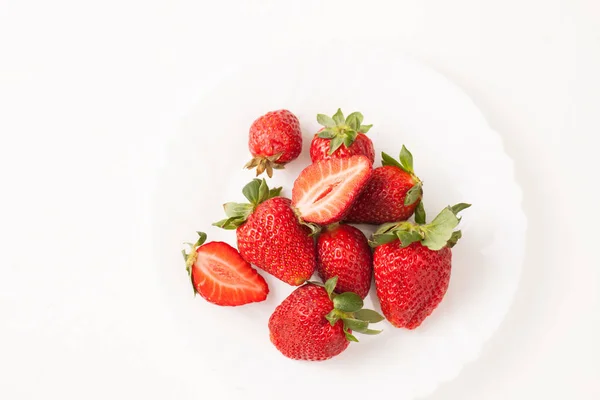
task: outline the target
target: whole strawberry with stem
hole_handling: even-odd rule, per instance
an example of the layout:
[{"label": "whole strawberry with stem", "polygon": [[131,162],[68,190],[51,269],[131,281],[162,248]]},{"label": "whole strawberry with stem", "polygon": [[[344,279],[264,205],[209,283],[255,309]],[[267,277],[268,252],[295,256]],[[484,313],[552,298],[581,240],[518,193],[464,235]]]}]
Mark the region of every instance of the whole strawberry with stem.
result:
[{"label": "whole strawberry with stem", "polygon": [[323,282],[337,275],[337,288],[338,292],[353,292],[364,299],[367,295],[371,286],[372,272],[372,253],[367,238],[359,229],[350,225],[336,223],[328,226],[323,229],[317,241],[317,270]]},{"label": "whole strawberry with stem", "polygon": [[191,250],[189,254],[182,250],[186,264],[186,268],[194,290],[194,294],[198,294],[209,302],[223,306],[237,306],[265,300],[269,291],[267,283],[249,263],[243,259],[236,249],[224,242],[213,242],[205,243],[207,236],[204,232],[198,232],[199,238],[196,243],[190,244]]},{"label": "whole strawberry with stem", "polygon": [[354,112],[345,118],[340,108],[332,117],[322,114],[317,114],[317,121],[325,127],[316,133],[311,143],[310,152],[312,162],[332,158],[340,158],[349,157],[355,155],[365,155],[373,164],[375,156],[373,144],[370,138],[365,135],[373,125],[362,125],[363,119],[363,115],[359,112]]},{"label": "whole strawberry with stem", "polygon": [[353,205],[345,220],[347,222],[356,223],[379,224],[390,222],[407,220],[413,214],[423,195],[422,183],[413,170],[413,155],[403,145],[398,161],[387,154],[382,152],[382,166],[374,169],[370,179],[360,196]]},{"label": "whole strawberry with stem", "polygon": [[257,176],[266,171],[268,176],[272,177],[273,173],[273,169],[282,169],[285,164],[295,159],[300,155],[302,148],[302,133],[300,128],[300,124],[296,116],[289,111],[282,109],[283,110],[272,111],[260,117],[253,122],[249,131],[249,149],[253,157],[244,167],[249,169],[256,168],[256,174]]},{"label": "whole strawberry with stem", "polygon": [[269,320],[270,340],[283,355],[291,359],[317,361],[330,359],[344,351],[348,346],[350,341],[358,342],[352,331],[370,335],[377,334],[382,331],[369,329],[369,323],[377,323],[385,318],[373,310],[363,309],[363,300],[355,293],[349,292],[338,294],[334,293],[337,276],[326,281],[324,285],[311,282],[298,288],[287,297],[275,310]]},{"label": "whole strawberry with stem", "polygon": [[420,202],[415,215],[416,224],[409,222],[388,223],[381,226],[373,235],[371,245],[375,247],[374,256],[374,274],[377,293],[383,313],[394,327],[413,329],[417,327],[429,316],[442,300],[448,288],[451,272],[452,248],[462,236],[461,231],[454,231],[460,221],[456,214],[471,205],[463,203],[443,209],[430,224],[425,223],[425,212]]},{"label": "whole strawberry with stem", "polygon": [[224,207],[227,218],[212,224],[225,229],[236,229],[238,250],[244,259],[285,282],[295,286],[300,285],[311,277],[316,266],[316,252],[314,240],[312,234],[318,231],[318,227],[300,223],[294,211],[291,207],[291,200],[279,196],[282,187],[270,189],[264,179],[254,179],[243,188],[243,193],[250,203],[225,203]]}]

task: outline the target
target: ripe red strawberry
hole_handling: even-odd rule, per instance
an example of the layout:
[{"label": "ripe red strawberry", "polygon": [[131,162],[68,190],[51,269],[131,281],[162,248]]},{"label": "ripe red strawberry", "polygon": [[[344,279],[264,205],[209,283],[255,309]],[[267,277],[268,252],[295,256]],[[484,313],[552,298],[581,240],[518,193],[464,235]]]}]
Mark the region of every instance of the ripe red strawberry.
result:
[{"label": "ripe red strawberry", "polygon": [[352,331],[368,334],[376,334],[381,331],[369,329],[369,323],[375,323],[385,319],[374,310],[362,309],[363,303],[360,297],[354,293],[348,292],[337,295],[333,292],[336,284],[336,278],[332,278],[322,286],[313,283],[309,283],[298,288],[293,292],[276,308],[269,321],[270,340],[283,355],[292,359],[316,361],[329,359],[341,353],[348,347],[349,341],[359,341],[352,335]]},{"label": "ripe red strawberry", "polygon": [[351,113],[345,120],[341,109],[339,109],[332,117],[322,114],[317,114],[317,121],[324,126],[314,137],[311,143],[310,152],[311,160],[314,162],[325,159],[334,158],[343,158],[355,155],[365,155],[373,164],[375,156],[373,144],[370,138],[365,135],[373,125],[361,125],[363,120],[363,115],[359,112]]},{"label": "ripe red strawberry", "polygon": [[400,155],[400,163],[385,153],[382,153],[382,166],[374,170],[370,180],[353,206],[346,218],[347,222],[357,223],[380,224],[388,222],[407,220],[414,212],[422,197],[422,181],[414,174],[412,154],[403,146]]},{"label": "ripe red strawberry", "polygon": [[335,276],[338,276],[337,288],[339,292],[353,292],[364,299],[368,293],[371,285],[372,271],[372,258],[371,249],[365,236],[360,230],[350,225],[342,224],[334,224],[327,227],[320,235],[317,242],[317,269],[321,279],[325,281]]},{"label": "ripe red strawberry", "polygon": [[304,221],[325,225],[339,221],[345,216],[367,182],[372,170],[370,160],[361,154],[347,158],[335,158],[319,161],[310,165],[302,171],[294,183],[292,194],[292,203]]},{"label": "ripe red strawberry", "polygon": [[213,224],[226,229],[237,229],[237,243],[240,253],[244,259],[289,284],[297,286],[303,283],[311,277],[316,265],[316,252],[314,240],[311,236],[311,228],[300,223],[291,206],[290,199],[278,197],[281,191],[280,187],[269,190],[265,180],[254,179],[243,188],[243,193],[250,203],[225,203],[224,208],[228,218]]},{"label": "ripe red strawberry", "polygon": [[266,170],[269,177],[272,177],[273,169],[282,169],[285,164],[295,159],[300,155],[302,148],[302,134],[300,128],[300,124],[296,116],[287,110],[278,110],[267,113],[254,121],[250,128],[249,135],[249,149],[253,157],[244,167],[249,169],[257,168],[257,176],[261,174]]},{"label": "ripe red strawberry", "polygon": [[265,300],[269,291],[266,281],[240,255],[236,249],[223,242],[210,242],[205,244],[206,234],[198,231],[199,239],[192,247],[191,253],[187,254],[183,251],[184,258],[186,262],[186,269],[190,277],[195,292],[211,303],[223,306],[237,306],[253,302],[259,302]]},{"label": "ripe red strawberry", "polygon": [[452,248],[461,236],[461,231],[454,231],[460,220],[456,214],[471,205],[462,203],[446,208],[429,224],[425,224],[425,215],[421,202],[415,218],[420,225],[407,222],[383,224],[374,235],[371,244],[377,246],[374,253],[374,271],[376,288],[383,313],[393,326],[411,329],[418,327],[433,311],[443,299],[449,284],[451,269]]}]

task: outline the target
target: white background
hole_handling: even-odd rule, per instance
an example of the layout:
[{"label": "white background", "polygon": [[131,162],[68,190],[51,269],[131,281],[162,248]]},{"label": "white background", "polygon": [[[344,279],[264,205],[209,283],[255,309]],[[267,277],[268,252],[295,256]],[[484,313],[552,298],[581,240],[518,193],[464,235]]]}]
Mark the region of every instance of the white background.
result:
[{"label": "white background", "polygon": [[600,262],[595,250],[599,236],[597,138],[600,133],[600,2],[555,0],[342,2],[291,1],[203,2],[163,1],[0,1],[0,269],[0,398],[17,399],[39,396],[70,398],[185,397],[185,383],[202,377],[185,376],[174,366],[172,375],[158,362],[183,349],[175,343],[166,348],[163,339],[173,337],[167,310],[155,298],[160,287],[150,255],[150,209],[154,179],[163,159],[162,146],[190,105],[237,62],[307,42],[349,48],[357,42],[385,42],[391,52],[408,53],[450,78],[471,96],[503,139],[507,153],[514,158],[517,178],[524,190],[523,206],[529,218],[528,247],[521,286],[506,321],[485,348],[479,360],[467,366],[457,380],[441,386],[431,399],[600,399]]}]

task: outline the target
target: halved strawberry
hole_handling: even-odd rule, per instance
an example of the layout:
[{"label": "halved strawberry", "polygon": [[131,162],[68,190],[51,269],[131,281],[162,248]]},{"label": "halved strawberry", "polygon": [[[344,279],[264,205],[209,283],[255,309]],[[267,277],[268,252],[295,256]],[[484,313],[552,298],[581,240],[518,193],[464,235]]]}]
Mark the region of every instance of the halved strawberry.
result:
[{"label": "halved strawberry", "polygon": [[363,155],[356,155],[348,158],[322,160],[310,165],[302,171],[294,183],[292,194],[292,204],[297,210],[301,218],[305,221],[324,225],[340,221],[347,213],[369,179],[372,170],[371,161]]},{"label": "halved strawberry", "polygon": [[198,231],[199,239],[193,246],[189,255],[183,252],[186,263],[186,269],[190,276],[194,291],[211,303],[223,306],[237,306],[265,300],[269,291],[267,284],[263,277],[244,260],[235,248],[224,242],[210,242],[205,244],[206,234]]}]

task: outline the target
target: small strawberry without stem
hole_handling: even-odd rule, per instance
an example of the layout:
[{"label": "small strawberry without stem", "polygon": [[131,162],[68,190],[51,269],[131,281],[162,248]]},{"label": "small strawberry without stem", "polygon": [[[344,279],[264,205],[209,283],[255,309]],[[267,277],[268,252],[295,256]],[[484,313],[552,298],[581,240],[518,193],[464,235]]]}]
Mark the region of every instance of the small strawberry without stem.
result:
[{"label": "small strawberry without stem", "polygon": [[309,226],[300,223],[291,206],[290,200],[279,196],[281,188],[269,189],[265,180],[255,179],[243,188],[243,193],[250,203],[225,203],[224,208],[228,218],[213,224],[225,229],[236,229],[238,249],[243,258],[288,284],[297,286],[303,283],[311,277],[316,265],[316,251],[311,229],[318,230],[316,226]]},{"label": "small strawberry without stem", "polygon": [[352,113],[345,119],[341,109],[339,109],[332,117],[322,114],[317,114],[317,121],[324,126],[314,137],[311,143],[310,152],[312,162],[332,158],[343,158],[355,155],[365,155],[373,164],[374,160],[374,148],[371,139],[365,135],[373,125],[362,125],[363,115],[359,112]]},{"label": "small strawberry without stem", "polygon": [[299,122],[296,116],[287,110],[278,110],[267,113],[254,121],[250,128],[249,135],[249,149],[253,157],[244,167],[249,169],[256,168],[257,176],[266,171],[269,177],[272,177],[273,169],[281,169],[287,163],[297,158],[301,152],[302,148],[302,135]]},{"label": "small strawberry without stem", "polygon": [[395,327],[413,329],[417,327],[429,316],[442,300],[448,288],[451,271],[452,248],[462,236],[461,231],[454,231],[460,220],[457,213],[471,205],[462,203],[446,208],[429,224],[425,224],[425,213],[421,202],[415,216],[417,223],[404,222],[383,224],[374,234],[370,244],[376,248],[374,254],[374,270],[376,289],[384,315]]},{"label": "small strawberry without stem", "polygon": [[183,253],[186,264],[186,269],[190,277],[194,292],[214,304],[225,306],[237,306],[253,302],[259,302],[265,300],[269,291],[266,281],[240,255],[236,249],[223,242],[213,242],[205,243],[207,235],[199,231],[199,240],[191,246],[192,248],[189,254]]},{"label": "small strawberry without stem", "polygon": [[336,158],[319,161],[310,165],[302,171],[294,183],[292,194],[292,203],[303,220],[308,222],[325,225],[340,221],[345,216],[356,199],[363,189],[371,174],[371,163],[365,156],[358,155],[347,158]]},{"label": "small strawberry without stem", "polygon": [[380,224],[389,222],[406,220],[413,214],[423,195],[422,182],[414,173],[412,154],[403,146],[398,161],[385,153],[382,153],[382,166],[374,170],[369,181],[359,197],[353,205],[345,220],[352,223]]},{"label": "small strawberry without stem", "polygon": [[372,253],[366,237],[360,230],[350,225],[342,224],[334,224],[325,228],[320,235],[317,242],[317,269],[321,279],[325,281],[335,276],[338,276],[337,288],[338,292],[353,292],[364,299],[368,293],[371,285],[372,271]]},{"label": "small strawberry without stem", "polygon": [[296,289],[276,308],[269,320],[270,339],[277,349],[285,356],[292,359],[316,361],[329,359],[341,353],[348,347],[349,341],[358,341],[351,331],[370,335],[382,332],[369,329],[369,323],[381,322],[384,318],[374,310],[362,309],[363,305],[362,299],[354,293],[346,292],[338,295],[334,293],[337,276],[326,281],[324,285],[316,283],[309,283]]}]

